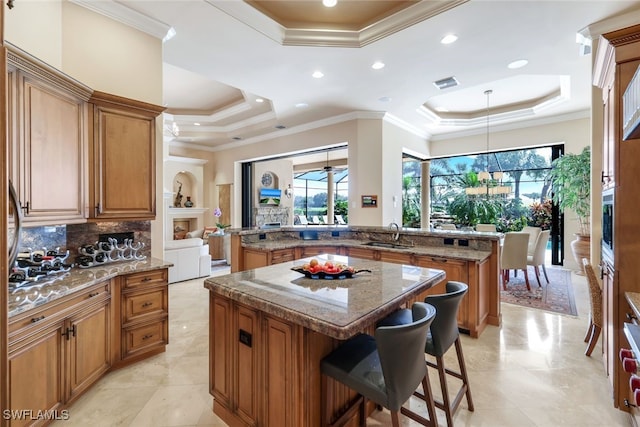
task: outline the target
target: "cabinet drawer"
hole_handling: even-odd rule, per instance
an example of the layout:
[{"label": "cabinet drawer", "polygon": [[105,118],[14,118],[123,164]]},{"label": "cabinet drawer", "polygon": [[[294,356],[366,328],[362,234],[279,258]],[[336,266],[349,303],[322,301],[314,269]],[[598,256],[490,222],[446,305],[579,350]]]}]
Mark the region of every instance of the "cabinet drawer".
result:
[{"label": "cabinet drawer", "polygon": [[294,249],[284,249],[282,250],[276,250],[271,253],[271,263],[272,265],[294,260]]},{"label": "cabinet drawer", "polygon": [[152,323],[131,327],[123,329],[122,334],[123,345],[122,346],[122,358],[132,357],[137,354],[146,352],[158,347],[164,347],[168,342],[168,317],[162,320]]},{"label": "cabinet drawer", "polygon": [[150,286],[164,284],[168,281],[167,269],[160,269],[162,270],[157,270],[135,273],[124,276],[124,289],[129,289],[136,288],[144,286]]},{"label": "cabinet drawer", "polygon": [[111,298],[111,281],[106,281],[74,293],[45,304],[40,307],[19,314],[9,319],[9,342],[18,338],[23,339],[50,324],[63,318],[68,315],[71,311],[76,309],[80,304],[87,302],[99,302]]},{"label": "cabinet drawer", "polygon": [[123,324],[125,325],[142,319],[164,314],[168,314],[168,292],[166,288],[156,288],[147,292],[139,292],[132,294],[124,295],[122,300]]}]

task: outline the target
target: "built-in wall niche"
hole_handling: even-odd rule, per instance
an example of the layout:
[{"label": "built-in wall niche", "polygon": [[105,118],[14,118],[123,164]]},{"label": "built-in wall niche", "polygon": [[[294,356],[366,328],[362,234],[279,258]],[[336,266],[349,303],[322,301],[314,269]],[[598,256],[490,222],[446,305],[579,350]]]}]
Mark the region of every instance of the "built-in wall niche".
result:
[{"label": "built-in wall niche", "polygon": [[185,238],[186,233],[197,229],[197,218],[173,218],[173,240],[179,240]]},{"label": "built-in wall niche", "polygon": [[199,202],[196,195],[197,194],[196,190],[197,183],[194,176],[188,172],[180,172],[173,178],[173,207],[177,208],[198,206]]}]

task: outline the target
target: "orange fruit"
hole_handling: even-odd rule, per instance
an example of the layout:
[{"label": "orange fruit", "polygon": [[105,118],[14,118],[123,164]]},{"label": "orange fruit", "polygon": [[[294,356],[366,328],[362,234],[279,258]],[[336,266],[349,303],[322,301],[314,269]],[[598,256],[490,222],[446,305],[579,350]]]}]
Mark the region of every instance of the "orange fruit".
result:
[{"label": "orange fruit", "polygon": [[310,264],[309,262],[310,267],[316,267],[314,266],[318,265],[318,260],[314,258],[310,261]]}]

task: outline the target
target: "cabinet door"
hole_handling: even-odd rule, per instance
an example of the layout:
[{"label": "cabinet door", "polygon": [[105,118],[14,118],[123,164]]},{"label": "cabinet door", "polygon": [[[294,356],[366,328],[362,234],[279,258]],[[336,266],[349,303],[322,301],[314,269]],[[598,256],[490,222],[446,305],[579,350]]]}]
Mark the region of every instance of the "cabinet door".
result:
[{"label": "cabinet door", "polygon": [[234,385],[234,398],[237,415],[249,425],[257,425],[259,406],[260,401],[263,396],[260,390],[259,380],[260,370],[259,365],[260,361],[259,357],[262,353],[260,347],[259,319],[257,311],[244,306],[238,305],[235,315],[236,328],[232,336],[236,353],[234,371],[237,381]]},{"label": "cabinet door", "polygon": [[98,219],[155,219],[156,206],[155,191],[155,171],[156,147],[155,118],[163,109],[159,107],[103,93],[95,92],[90,101],[92,106],[92,140],[90,155],[92,160],[90,217]]},{"label": "cabinet door", "polygon": [[67,337],[69,344],[69,399],[73,399],[85,390],[104,374],[111,367],[111,344],[110,300],[106,300],[70,318],[67,323]]},{"label": "cabinet door", "polygon": [[[429,268],[440,269],[445,271],[445,279],[420,295],[418,300],[423,300],[426,296],[434,294],[441,294],[446,292],[446,281],[458,281],[469,284],[468,275],[467,262],[463,261],[433,257],[423,256],[421,257],[416,257],[416,265]],[[465,329],[470,329],[468,324],[469,318],[468,314],[469,306],[469,292],[467,292],[460,304],[457,317],[459,326]]]},{"label": "cabinet door", "polygon": [[352,247],[348,247],[348,256],[351,257],[364,259],[371,260],[376,260],[379,258],[378,251],[372,249],[366,248]]},{"label": "cabinet door", "polygon": [[296,411],[303,397],[298,395],[294,391],[299,381],[298,374],[301,368],[297,363],[297,326],[269,316],[265,316],[264,323],[264,352],[266,356],[264,362],[264,389],[269,405],[264,408],[264,425],[272,426],[295,427],[301,425],[299,421],[300,416]]},{"label": "cabinet door", "polygon": [[413,260],[411,254],[397,252],[385,251],[380,251],[379,257],[380,261],[396,263],[403,264],[412,264]]},{"label": "cabinet door", "polygon": [[214,405],[220,405],[226,408],[230,408],[231,402],[231,398],[232,382],[234,377],[231,370],[227,366],[231,366],[232,354],[232,349],[237,337],[232,332],[232,308],[231,301],[226,298],[217,296],[210,292],[209,303],[209,347],[211,355],[210,360],[211,365],[209,369],[209,389],[210,393],[214,398]]},{"label": "cabinet door", "polygon": [[22,104],[18,118],[19,126],[18,140],[22,142],[20,150],[18,168],[20,178],[18,191],[21,204],[25,207],[24,216],[25,223],[37,222],[42,223],[50,223],[64,220],[64,223],[85,222],[84,213],[85,190],[84,171],[86,107],[84,101],[59,91],[33,78],[19,74],[21,89],[21,98]]},{"label": "cabinet door", "polygon": [[616,332],[614,326],[617,319],[617,296],[614,287],[615,273],[611,265],[603,260],[601,267],[602,268],[603,302],[603,324],[602,333],[603,361],[606,374],[612,386],[614,386],[615,379],[615,369],[614,364],[619,363],[617,358],[618,346],[615,337]]},{"label": "cabinet door", "polygon": [[[9,385],[10,389],[9,402],[9,408],[16,410],[32,410],[34,414],[42,410],[53,410],[60,409],[64,402],[64,335],[64,322],[60,322],[45,329],[34,338],[32,342],[16,351],[10,351],[9,358]],[[44,425],[44,419],[33,423],[27,411],[25,419],[15,419],[11,421],[11,426],[37,425]]]},{"label": "cabinet door", "polygon": [[268,252],[247,250],[245,249],[243,252],[243,270],[249,270],[257,268],[264,267],[268,265]]},{"label": "cabinet door", "polygon": [[604,103],[603,110],[603,150],[602,169],[601,182],[604,189],[615,187],[615,149],[616,137],[615,133],[616,129],[615,114],[615,110],[616,106],[612,81],[607,86],[603,88],[603,99]]}]

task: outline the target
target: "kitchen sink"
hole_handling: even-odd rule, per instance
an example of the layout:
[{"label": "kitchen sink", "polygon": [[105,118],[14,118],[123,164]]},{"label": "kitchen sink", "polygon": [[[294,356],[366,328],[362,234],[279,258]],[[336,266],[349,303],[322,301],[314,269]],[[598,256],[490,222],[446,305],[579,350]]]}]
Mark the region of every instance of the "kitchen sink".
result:
[{"label": "kitchen sink", "polygon": [[372,241],[370,242],[363,243],[363,245],[377,247],[387,248],[404,249],[410,248],[414,247],[411,245],[399,244],[395,243],[383,242]]}]

